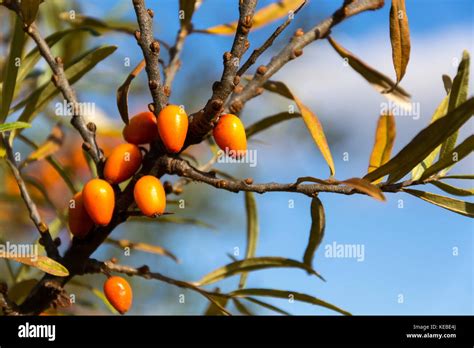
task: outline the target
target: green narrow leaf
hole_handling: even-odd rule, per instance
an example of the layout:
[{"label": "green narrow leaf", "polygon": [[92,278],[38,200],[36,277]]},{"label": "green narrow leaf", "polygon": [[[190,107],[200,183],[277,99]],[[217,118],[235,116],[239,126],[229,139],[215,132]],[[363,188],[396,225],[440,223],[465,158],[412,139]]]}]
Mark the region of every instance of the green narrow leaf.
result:
[{"label": "green narrow leaf", "polygon": [[31,124],[24,122],[11,122],[13,123],[8,123],[0,124],[0,133],[17,129],[26,128],[30,128],[31,126]]},{"label": "green narrow leaf", "polygon": [[420,178],[421,181],[460,161],[467,156],[473,151],[474,147],[474,135],[471,135],[449,153],[443,157],[436,163],[430,167],[426,169],[422,176]]},{"label": "green narrow leaf", "polygon": [[321,242],[324,236],[325,224],[325,217],[324,208],[318,197],[314,197],[311,202],[311,215],[312,221],[308,243],[303,257],[303,262],[310,267],[312,267],[313,258],[315,253]]},{"label": "green narrow leaf", "polygon": [[243,272],[249,272],[259,270],[274,268],[297,268],[302,269],[313,275],[314,275],[324,280],[316,271],[304,264],[298,261],[281,257],[257,257],[238,261],[226,265],[217,269],[206,275],[194,284],[198,286],[207,285]]},{"label": "green narrow leaf", "polygon": [[247,138],[249,138],[256,134],[265,130],[281,122],[288,120],[302,117],[301,113],[295,113],[283,112],[275,115],[269,116],[260,120],[246,128],[246,132]]},{"label": "green narrow leaf", "polygon": [[335,169],[333,160],[327,141],[322,125],[317,116],[296,97],[284,83],[277,81],[267,81],[263,86],[263,88],[269,91],[293,100],[300,111],[304,122],[315,143],[323,156],[329,167],[331,176],[335,176]]},{"label": "green narrow leaf", "polygon": [[256,299],[252,297],[245,297],[245,300],[256,304],[262,307],[280,314],[290,316],[291,314],[273,305],[260,300]]},{"label": "green narrow leaf", "polygon": [[46,256],[39,256],[17,257],[13,257],[2,255],[0,255],[0,258],[5,258],[16,261],[21,263],[38,269],[46,273],[60,277],[65,277],[69,275],[68,270],[62,265],[56,261]]},{"label": "green narrow leaf", "polygon": [[26,35],[23,29],[23,24],[21,19],[17,16],[15,16],[15,21],[12,39],[10,45],[9,56],[3,68],[3,74],[2,79],[3,83],[2,88],[2,98],[0,102],[0,123],[4,122],[8,114],[13,97],[19,68],[21,64],[22,54],[26,41]]},{"label": "green narrow leaf", "polygon": [[[87,52],[65,70],[65,74],[70,84],[74,84],[76,82],[99,63],[113,53],[118,48],[115,46],[104,46],[95,48]],[[44,84],[23,101],[14,107],[13,112],[25,106],[25,108],[19,118],[18,121],[30,122],[37,113],[40,112],[49,101],[59,94],[59,90],[54,85],[51,81]]]},{"label": "green narrow leaf", "polygon": [[433,181],[429,183],[437,187],[447,193],[458,196],[470,196],[474,195],[474,189],[468,189],[460,188],[438,181]]},{"label": "green narrow leaf", "polygon": [[117,240],[110,238],[105,239],[105,243],[113,245],[123,249],[125,248],[129,248],[133,250],[137,250],[149,253],[156,254],[169,257],[177,263],[181,261],[169,250],[163,247],[140,242],[134,242],[127,240]]},{"label": "green narrow leaf", "polygon": [[408,19],[405,4],[405,0],[392,0],[392,3],[390,11],[390,38],[392,49],[392,57],[397,79],[397,84],[400,82],[405,74],[410,56],[410,37]]},{"label": "green narrow leaf", "polygon": [[[37,46],[35,46],[24,58],[21,65],[19,69],[17,80],[19,82],[23,81],[26,77],[32,70],[41,57],[41,55]],[[88,32],[95,36],[101,35],[97,32],[96,32],[89,28],[73,28],[53,33],[45,39],[49,47],[52,47],[62,39],[70,34],[76,34],[83,31]],[[72,38],[74,41],[74,36]]]},{"label": "green narrow leaf", "polygon": [[336,306],[324,301],[309,295],[301,293],[290,291],[283,290],[265,289],[247,288],[249,289],[240,289],[234,291],[228,294],[233,297],[238,297],[257,296],[272,297],[276,298],[289,299],[293,297],[295,300],[323,307],[337,312],[346,315],[351,315],[350,313]]},{"label": "green narrow leaf", "polygon": [[[257,206],[254,193],[250,192],[245,192],[245,204],[247,219],[247,241],[245,257],[247,259],[255,257],[259,234],[259,230],[258,215]],[[239,288],[245,287],[246,282],[248,273],[244,272],[241,276],[239,283]]]},{"label": "green narrow leaf", "polygon": [[[373,171],[390,160],[390,158],[394,143],[396,135],[396,131],[395,118],[391,113],[386,115],[381,115],[378,120],[373,149],[370,158],[368,171],[369,173]],[[375,184],[382,179],[380,178],[379,180],[374,182]]]},{"label": "green narrow leaf", "polygon": [[474,175],[460,174],[462,175],[449,175],[440,177],[439,179],[455,179],[468,180],[472,180],[474,179]]},{"label": "green narrow leaf", "polygon": [[80,14],[77,14],[73,17],[71,17],[69,12],[64,12],[59,14],[59,18],[67,22],[75,27],[87,27],[92,29],[102,34],[113,31],[134,35],[136,28],[136,23],[131,21],[117,20],[119,21],[110,20],[104,21],[104,20]]},{"label": "green narrow leaf", "polygon": [[470,217],[474,217],[474,204],[472,203],[459,200],[435,194],[429,192],[425,192],[417,190],[409,189],[402,189],[406,192],[430,203],[462,215]]},{"label": "green narrow leaf", "polygon": [[411,103],[410,95],[389,78],[371,67],[347,50],[330,37],[327,38],[331,45],[342,58],[373,87],[378,92],[388,99],[394,102],[405,109],[410,110],[412,106]]},{"label": "green narrow leaf", "polygon": [[[421,177],[425,169],[432,165],[436,157],[439,153],[441,148],[441,144],[433,150],[426,158],[413,169],[412,174],[412,179],[417,181]],[[449,93],[442,101],[438,106],[433,115],[430,124],[442,117],[446,116],[448,106],[449,98]]]},{"label": "green narrow leaf", "polygon": [[254,315],[242,302],[237,299],[233,298],[232,301],[234,304],[237,310],[243,315],[250,316]]},{"label": "green narrow leaf", "polygon": [[[464,51],[463,56],[461,62],[458,67],[458,71],[453,81],[452,89],[451,89],[448,107],[448,117],[450,112],[466,101],[468,96],[469,79],[470,61],[470,57],[468,51]],[[458,133],[459,132],[455,132],[442,144],[440,154],[440,159],[447,155],[452,151],[456,144]],[[448,167],[446,173],[449,169]]]},{"label": "green narrow leaf", "polygon": [[364,178],[372,182],[372,181],[389,174],[388,183],[392,183],[402,178],[409,172],[447,138],[461,127],[472,115],[474,111],[474,98],[471,98],[444,117],[439,119],[418,133],[412,141],[407,145],[394,157],[388,162],[374,171],[367,174]]}]

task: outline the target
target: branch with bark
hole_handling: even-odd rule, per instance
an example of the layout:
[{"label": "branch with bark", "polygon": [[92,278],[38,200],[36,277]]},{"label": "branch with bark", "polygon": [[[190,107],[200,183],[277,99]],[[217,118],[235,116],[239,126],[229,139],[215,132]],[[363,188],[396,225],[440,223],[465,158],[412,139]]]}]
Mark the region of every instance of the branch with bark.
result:
[{"label": "branch with bark", "polygon": [[335,12],[330,16],[305,33],[298,31],[294,36],[288,45],[287,45],[277,54],[272,58],[268,64],[254,75],[252,79],[243,89],[240,93],[233,93],[229,102],[229,110],[233,113],[239,113],[247,102],[263,92],[262,88],[263,84],[267,81],[288,62],[302,55],[304,47],[317,40],[327,37],[334,26],[351,17],[365,11],[380,9],[384,4],[384,0],[353,0],[349,1],[345,1],[342,7]]}]

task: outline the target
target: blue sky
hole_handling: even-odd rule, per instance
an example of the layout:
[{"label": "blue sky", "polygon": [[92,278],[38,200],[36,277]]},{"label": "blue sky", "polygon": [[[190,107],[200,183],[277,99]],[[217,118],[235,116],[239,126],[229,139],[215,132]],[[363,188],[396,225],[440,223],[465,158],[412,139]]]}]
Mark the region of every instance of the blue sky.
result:
[{"label": "blue sky", "polygon": [[[327,216],[325,237],[313,265],[327,280],[326,284],[298,270],[281,269],[255,272],[249,276],[248,287],[275,288],[305,292],[335,304],[355,314],[473,314],[473,221],[404,194],[390,194],[385,204],[366,197],[320,194]],[[325,42],[317,42],[308,47],[299,61],[291,62],[274,79],[285,81],[320,118],[327,132],[337,170],[337,178],[342,179],[365,174],[380,106],[384,100],[358,75],[344,67],[341,60]],[[412,57],[403,85],[420,105],[420,119],[397,117],[398,134],[395,150],[399,150],[429,122],[432,113],[443,96],[441,73],[455,74],[454,58],[460,57],[463,49],[473,53],[474,2],[468,0],[408,0],[407,4],[412,40]],[[139,266],[144,263],[161,272],[182,279],[193,280],[230,261],[226,253],[232,253],[235,247],[245,249],[245,216],[243,195],[217,191],[203,185],[190,185],[190,207],[181,213],[189,217],[198,212],[200,218],[217,227],[217,232],[191,226],[145,225],[131,229],[126,224],[114,232],[114,236],[135,240],[143,236],[174,251],[182,260],[180,266],[152,255],[137,254],[122,261]],[[228,164],[219,167],[237,176],[254,178],[256,182],[280,181],[291,182],[301,176],[328,177],[327,168],[301,122],[293,120],[278,128],[271,129],[248,145],[259,152],[257,168]],[[277,193],[257,196],[261,234],[257,256],[283,256],[301,260],[307,240],[310,225],[309,198],[288,193]],[[210,82],[220,78],[222,53],[229,49],[233,38],[194,34],[188,38],[183,55],[183,66],[176,80],[171,101],[185,104],[190,112],[196,111],[210,96]],[[363,14],[338,25],[333,31],[334,38],[367,62],[390,76],[394,76],[391,60],[388,26],[389,0],[383,10]],[[140,59],[140,51],[133,38],[113,33],[93,42],[116,43],[119,47],[111,63],[99,65],[98,74],[89,78],[106,86],[106,95],[80,89],[82,98],[95,101],[105,114],[118,122],[119,118],[115,105],[115,91],[128,71],[120,63],[124,57],[130,57],[134,66]],[[187,306],[178,305],[177,297],[182,291],[163,284],[142,280],[133,280],[137,302],[132,313],[199,314],[205,307],[204,301],[192,293]],[[194,17],[195,28],[203,28],[237,19],[237,0],[206,0]],[[173,42],[178,26],[176,15],[178,0],[149,2],[155,11],[156,35],[168,42]],[[299,27],[306,30],[331,13],[342,1],[311,1],[289,28],[287,36]],[[289,103],[277,97],[265,95],[258,100],[251,101],[243,113],[244,123],[249,124],[260,118],[285,110]],[[99,1],[79,1],[85,14],[98,17],[105,15],[134,20],[129,2]],[[340,259],[324,257],[324,246],[334,243],[364,245],[365,259],[361,262],[351,258]],[[331,312],[316,307],[280,300],[267,300],[295,314],[327,314]],[[251,50],[262,43],[278,23],[251,33]],[[140,111],[150,100],[146,91],[131,95],[131,111]],[[287,41],[288,36],[276,41],[273,48],[261,58],[264,64]],[[237,277],[218,284],[224,291],[236,288]],[[471,174],[473,167],[472,155],[463,162],[460,170]],[[472,134],[472,123],[468,123],[461,135]],[[99,251],[95,257],[111,256],[113,251]],[[345,152],[351,157],[348,163],[342,159]],[[294,208],[288,208],[288,200],[294,200]],[[458,248],[459,256],[453,256],[453,248]],[[271,2],[261,0],[259,7]],[[198,153],[208,156],[202,148]],[[399,304],[400,294],[405,300]],[[425,189],[436,192],[431,186]]]}]

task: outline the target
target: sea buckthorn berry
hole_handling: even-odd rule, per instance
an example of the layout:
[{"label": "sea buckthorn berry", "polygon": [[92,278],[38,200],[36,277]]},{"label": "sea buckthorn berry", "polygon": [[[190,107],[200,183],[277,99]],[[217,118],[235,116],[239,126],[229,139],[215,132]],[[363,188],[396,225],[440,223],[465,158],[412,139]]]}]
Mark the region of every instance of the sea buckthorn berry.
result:
[{"label": "sea buckthorn berry", "polygon": [[240,119],[236,116],[232,114],[225,114],[220,117],[218,122],[213,131],[213,135],[216,142],[221,149],[226,152],[232,157],[240,157],[245,156],[247,148],[247,143],[245,129]]},{"label": "sea buckthorn berry", "polygon": [[82,238],[86,236],[94,226],[94,223],[88,214],[84,206],[82,192],[77,192],[74,196],[69,203],[68,223],[71,233],[78,238]]},{"label": "sea buckthorn berry", "polygon": [[132,304],[133,296],[132,290],[128,282],[124,278],[116,276],[113,276],[108,278],[104,284],[104,293],[107,299],[112,306],[121,314],[125,314],[130,308]]},{"label": "sea buckthorn berry", "polygon": [[172,153],[178,153],[182,148],[184,144],[188,128],[188,117],[184,109],[177,105],[168,105],[160,111],[157,119],[158,131],[162,141],[168,151]]},{"label": "sea buckthorn berry", "polygon": [[107,181],[100,179],[91,179],[84,187],[82,193],[84,205],[88,214],[95,224],[103,226],[108,225],[112,218],[113,212],[115,205],[115,195],[112,187]]},{"label": "sea buckthorn berry", "polygon": [[156,116],[151,112],[147,111],[139,113],[130,119],[129,124],[124,127],[123,132],[123,136],[126,141],[133,144],[137,145],[150,143],[159,138],[157,127]]},{"label": "sea buckthorn berry", "polygon": [[135,201],[137,205],[143,214],[147,216],[151,216],[160,215],[164,213],[166,206],[166,196],[165,191],[162,184],[160,180],[155,177],[150,175],[146,175],[139,179],[135,185],[134,190],[134,195]]},{"label": "sea buckthorn berry", "polygon": [[104,176],[107,181],[113,184],[117,184],[126,180],[133,176],[140,166],[142,161],[142,154],[139,148],[133,144],[126,143],[116,146],[108,158],[107,158],[104,169]]}]

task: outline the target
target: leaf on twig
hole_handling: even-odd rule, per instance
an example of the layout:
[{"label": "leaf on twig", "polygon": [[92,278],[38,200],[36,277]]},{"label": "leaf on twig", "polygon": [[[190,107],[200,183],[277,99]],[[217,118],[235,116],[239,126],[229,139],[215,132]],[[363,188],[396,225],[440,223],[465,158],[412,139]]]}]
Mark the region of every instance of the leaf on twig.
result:
[{"label": "leaf on twig", "polygon": [[249,288],[245,289],[241,289],[230,292],[229,295],[233,297],[240,297],[245,298],[248,296],[260,296],[287,299],[293,298],[294,300],[303,302],[308,303],[330,309],[339,313],[346,315],[351,315],[350,313],[336,306],[324,301],[309,295],[301,293],[290,291],[282,290],[266,289]]},{"label": "leaf on twig", "polygon": [[128,95],[131,83],[139,74],[142,71],[146,64],[144,58],[133,70],[127,77],[123,84],[117,89],[117,106],[122,119],[125,124],[129,124],[128,101]]},{"label": "leaf on twig", "polygon": [[50,134],[47,138],[45,142],[44,142],[35,150],[20,164],[20,168],[24,167],[27,164],[32,162],[41,160],[48,157],[58,151],[63,143],[64,139],[64,133],[60,125],[55,125]]},{"label": "leaf on twig", "polygon": [[[24,107],[24,109],[18,120],[19,121],[30,122],[36,114],[40,112],[48,102],[61,92],[56,87],[52,81],[50,81],[41,86],[24,100],[15,106],[12,111],[16,111]],[[118,48],[115,46],[102,46],[90,50],[83,55],[72,64],[65,69],[65,75],[71,85],[75,83],[100,62],[113,53]]]},{"label": "leaf on twig", "polygon": [[335,169],[333,159],[324,132],[323,128],[317,116],[298,99],[283,82],[276,81],[268,81],[262,86],[267,90],[293,100],[300,111],[303,119],[313,139],[321,152],[329,167],[331,176],[335,176]]},{"label": "leaf on twig", "polygon": [[[462,59],[458,67],[457,73],[453,81],[453,84],[449,95],[448,113],[445,117],[450,117],[450,112],[459,106],[466,101],[468,96],[469,80],[470,61],[470,57],[468,51],[464,51]],[[450,153],[453,149],[455,147],[458,135],[458,132],[456,131],[445,140],[441,147],[440,154],[440,159],[441,159]],[[449,169],[448,167],[444,170],[445,174]]]},{"label": "leaf on twig", "polygon": [[4,258],[19,262],[26,265],[36,268],[46,273],[56,276],[61,277],[65,277],[69,275],[68,270],[62,265],[56,261],[46,256],[36,256],[15,257],[7,255],[0,254],[0,258]]},{"label": "leaf on twig", "polygon": [[1,133],[14,130],[17,129],[30,128],[31,126],[31,124],[24,122],[10,122],[12,123],[8,123],[0,124],[0,133]]},{"label": "leaf on twig", "polygon": [[234,304],[237,310],[243,315],[251,316],[254,315],[242,302],[235,298],[233,298],[232,301]]},{"label": "leaf on twig", "polygon": [[410,95],[388,77],[369,66],[343,47],[330,37],[328,37],[329,42],[341,57],[346,60],[348,64],[371,84],[374,89],[388,99],[394,102],[407,110],[411,110],[411,102]]},{"label": "leaf on twig", "polygon": [[252,136],[269,128],[281,122],[288,120],[298,118],[303,116],[299,113],[295,113],[283,112],[270,116],[266,117],[247,127],[245,131],[248,139]]},{"label": "leaf on twig", "polygon": [[[247,217],[247,241],[245,257],[247,259],[255,257],[259,234],[259,227],[257,206],[254,193],[250,192],[245,192],[245,205]],[[248,274],[245,271],[241,276],[239,283],[239,288],[245,287],[246,282]]]},{"label": "leaf on twig", "polygon": [[474,189],[468,189],[456,187],[442,182],[440,181],[433,181],[429,183],[435,186],[447,193],[458,196],[470,196],[474,195]]},{"label": "leaf on twig", "polygon": [[460,144],[433,165],[425,170],[419,180],[423,180],[458,162],[467,156],[473,151],[474,147],[474,135],[471,135]]},{"label": "leaf on twig", "polygon": [[[412,170],[412,179],[417,181],[421,177],[425,169],[432,165],[436,157],[439,153],[442,145],[439,145],[420,163]],[[442,117],[446,116],[449,99],[449,93],[442,101],[439,105],[432,116],[430,124]]]},{"label": "leaf on twig", "polygon": [[405,74],[410,56],[410,37],[408,19],[405,4],[405,0],[392,0],[392,3],[390,11],[390,38],[392,49],[392,57],[397,79],[397,84],[400,82]]},{"label": "leaf on twig", "polygon": [[247,272],[265,269],[286,267],[291,268],[299,268],[304,270],[311,274],[316,276],[323,280],[325,280],[316,271],[304,264],[298,261],[281,257],[257,257],[253,258],[237,261],[217,269],[206,275],[194,284],[198,286],[211,284],[223,279],[243,272]]},{"label": "leaf on twig", "polygon": [[313,258],[315,253],[321,242],[324,236],[325,224],[325,217],[324,208],[318,197],[313,197],[311,204],[311,215],[312,221],[308,243],[303,256],[303,262],[310,267],[312,267]]},{"label": "leaf on twig", "polygon": [[136,29],[136,23],[131,21],[127,22],[122,20],[115,21],[111,20],[104,21],[104,20],[80,14],[77,14],[73,17],[71,17],[69,12],[64,12],[59,14],[59,18],[67,22],[76,28],[81,26],[90,28],[102,34],[107,32],[114,31],[121,32],[133,35]]},{"label": "leaf on twig", "polygon": [[474,98],[471,98],[444,117],[439,119],[418,133],[412,141],[401,150],[398,154],[385,164],[372,172],[367,174],[364,178],[372,182],[372,181],[389,174],[388,183],[392,183],[402,178],[428,155],[448,137],[460,128],[472,115],[474,111]]},{"label": "leaf on twig", "polygon": [[[306,0],[278,0],[278,1],[260,9],[261,10],[256,11],[253,18],[252,30],[257,29],[271,23],[272,22],[292,14],[294,10],[304,4]],[[233,35],[237,28],[237,21],[231,23],[219,25],[203,30],[194,30],[197,32],[222,35]]]},{"label": "leaf on twig", "polygon": [[256,299],[252,297],[245,297],[245,300],[256,304],[262,307],[280,314],[289,316],[291,315],[290,313],[279,308],[273,305],[260,300]]},{"label": "leaf on twig", "polygon": [[[393,115],[389,114],[387,115],[381,115],[378,121],[373,149],[370,157],[369,164],[368,173],[373,171],[390,160],[390,158],[394,143],[396,135],[396,130],[395,119]],[[382,179],[381,178],[373,182],[376,184]]]},{"label": "leaf on twig", "polygon": [[459,200],[439,195],[433,193],[410,189],[403,189],[403,191],[417,197],[430,203],[459,214],[470,217],[474,217],[474,204],[472,203]]},{"label": "leaf on twig", "polygon": [[15,24],[13,29],[13,33],[10,45],[9,54],[2,70],[2,85],[0,105],[0,123],[4,122],[7,116],[14,94],[16,82],[24,47],[26,42],[26,35],[23,29],[23,24],[20,18],[15,15]]},{"label": "leaf on twig", "polygon": [[35,21],[39,8],[40,4],[44,1],[42,0],[29,0],[25,1],[20,1],[20,12],[24,23],[28,26]]},{"label": "leaf on twig", "polygon": [[474,175],[461,174],[459,175],[449,175],[440,177],[439,179],[453,179],[470,180],[474,180]]},{"label": "leaf on twig", "polygon": [[165,248],[158,246],[140,242],[134,242],[127,240],[116,240],[111,238],[107,238],[106,243],[116,246],[120,248],[128,248],[145,252],[155,254],[166,256],[174,260],[175,262],[180,263],[179,259],[171,252]]},{"label": "leaf on twig", "polygon": [[202,0],[179,0],[180,18],[181,27],[187,27],[191,22],[194,11],[198,9],[202,2]]},{"label": "leaf on twig", "polygon": [[351,187],[365,193],[370,196],[377,200],[381,201],[385,201],[386,200],[384,195],[380,188],[369,181],[365,179],[361,178],[352,178],[342,181],[340,181],[340,183]]},{"label": "leaf on twig", "polygon": [[[227,315],[227,313],[221,309],[225,309],[228,303],[228,298],[224,297],[217,297],[213,296],[212,298],[215,302],[211,301],[208,306],[204,313],[204,315],[209,316],[214,316]],[[220,292],[219,288],[215,288],[214,292],[218,293]]]}]

